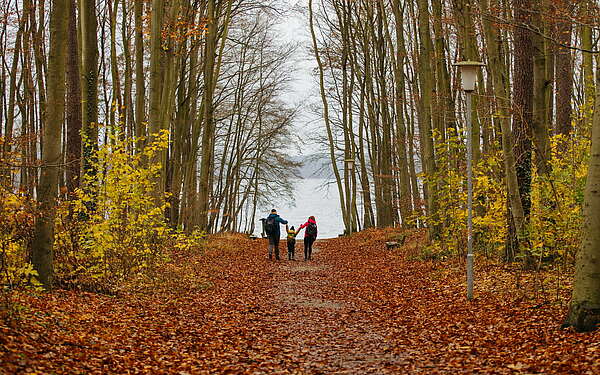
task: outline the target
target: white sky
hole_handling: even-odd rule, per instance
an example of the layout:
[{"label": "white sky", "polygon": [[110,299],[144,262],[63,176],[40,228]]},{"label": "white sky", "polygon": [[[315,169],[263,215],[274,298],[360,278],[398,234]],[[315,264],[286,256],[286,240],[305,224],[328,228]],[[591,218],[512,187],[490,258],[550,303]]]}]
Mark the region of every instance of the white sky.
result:
[{"label": "white sky", "polygon": [[[282,95],[282,99],[291,105],[303,105],[296,120],[295,127],[301,135],[308,130],[312,130],[322,127],[322,119],[309,111],[309,103],[321,103],[318,94],[318,85],[313,75],[313,71],[317,68],[316,62],[309,52],[312,44],[306,15],[301,11],[307,7],[307,0],[296,0],[288,1],[282,0],[282,8],[286,8],[286,12],[282,17],[276,28],[278,37],[282,44],[291,42],[300,44],[290,65],[291,75],[293,79],[289,86],[289,91]],[[316,145],[308,143],[304,144],[302,155],[310,154],[317,151]]]}]

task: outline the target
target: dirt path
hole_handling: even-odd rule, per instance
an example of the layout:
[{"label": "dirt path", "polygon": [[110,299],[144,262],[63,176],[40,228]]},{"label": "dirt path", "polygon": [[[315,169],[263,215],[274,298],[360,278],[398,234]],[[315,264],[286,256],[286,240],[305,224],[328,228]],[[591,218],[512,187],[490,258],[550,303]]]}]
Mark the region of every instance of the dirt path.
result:
[{"label": "dirt path", "polygon": [[[240,235],[226,235],[212,239],[203,253],[185,255],[166,265],[153,286],[115,296],[60,290],[37,295],[26,293],[15,296],[22,310],[19,324],[8,326],[0,322],[0,374],[172,374],[183,375],[206,374],[600,374],[600,332],[584,335],[558,329],[566,306],[525,298],[521,290],[515,288],[510,274],[497,267],[477,270],[476,299],[467,304],[464,297],[464,272],[460,264],[414,260],[408,247],[391,252],[385,249],[385,233],[368,231],[351,237],[318,242],[313,261],[268,261],[264,240],[251,241]],[[420,242],[418,233],[409,241],[417,247]]]},{"label": "dirt path", "polygon": [[384,349],[389,348],[383,333],[353,315],[357,308],[353,302],[348,300],[348,290],[338,289],[336,294],[331,294],[329,287],[340,284],[334,279],[333,265],[326,262],[320,254],[320,246],[317,242],[313,251],[313,260],[308,262],[302,261],[284,261],[275,273],[272,287],[268,292],[281,322],[272,333],[272,340],[279,343],[282,352],[288,353],[298,366],[297,370],[301,372],[328,372],[355,374],[393,372],[390,367],[402,361],[400,357]]}]

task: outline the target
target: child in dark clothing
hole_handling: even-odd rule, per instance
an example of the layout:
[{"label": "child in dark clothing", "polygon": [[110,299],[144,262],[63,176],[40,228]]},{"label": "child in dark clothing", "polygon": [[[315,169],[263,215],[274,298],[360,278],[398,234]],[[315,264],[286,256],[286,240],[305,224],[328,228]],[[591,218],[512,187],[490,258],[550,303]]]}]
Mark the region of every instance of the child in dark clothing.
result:
[{"label": "child in dark clothing", "polygon": [[295,255],[295,251],[296,237],[298,233],[295,230],[294,226],[293,225],[290,229],[286,224],[287,239],[288,253],[288,260],[294,260]]}]

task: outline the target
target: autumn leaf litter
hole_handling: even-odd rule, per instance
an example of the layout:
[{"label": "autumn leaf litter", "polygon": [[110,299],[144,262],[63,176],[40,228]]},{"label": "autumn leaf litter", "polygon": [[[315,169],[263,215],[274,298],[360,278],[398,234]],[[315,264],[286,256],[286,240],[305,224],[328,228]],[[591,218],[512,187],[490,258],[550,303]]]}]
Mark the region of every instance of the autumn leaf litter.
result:
[{"label": "autumn leaf litter", "polygon": [[[559,329],[568,297],[568,279],[554,298],[549,286],[539,293],[539,279],[551,278],[552,274],[529,274],[477,258],[475,300],[469,303],[465,299],[464,272],[460,261],[423,261],[417,256],[424,237],[422,232],[409,232],[405,247],[386,251],[385,242],[391,231],[369,230],[350,237],[319,241],[312,261],[268,261],[264,240],[252,241],[240,235],[223,235],[212,238],[203,254],[174,254],[149,287],[133,287],[114,296],[62,290],[40,295],[18,294],[21,321],[0,324],[0,372],[7,374],[269,374],[385,374],[485,373],[504,374],[600,374],[600,333],[581,334]],[[299,242],[296,257],[301,254]]]}]

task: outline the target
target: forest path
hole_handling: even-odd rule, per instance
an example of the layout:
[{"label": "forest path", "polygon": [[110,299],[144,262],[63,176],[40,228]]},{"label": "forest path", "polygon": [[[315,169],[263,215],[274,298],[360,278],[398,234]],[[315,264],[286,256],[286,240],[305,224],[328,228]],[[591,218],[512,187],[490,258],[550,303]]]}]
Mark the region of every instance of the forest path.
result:
[{"label": "forest path", "polygon": [[[335,266],[319,254],[322,241],[315,244],[311,261],[281,261],[274,271],[271,288],[267,293],[272,304],[279,323],[269,335],[285,354],[298,366],[296,370],[301,373],[317,372],[359,374],[372,373],[394,373],[389,367],[401,361],[401,357],[389,352],[389,344],[386,343],[385,334],[353,314],[358,308],[351,298],[352,290],[347,289],[336,279]],[[302,247],[302,241],[298,241],[296,255]],[[295,257],[302,259],[303,255]]]},{"label": "forest path", "polygon": [[[166,375],[223,374],[572,374],[600,374],[600,331],[585,336],[559,329],[566,305],[528,298],[514,283],[514,275],[497,265],[477,263],[476,299],[469,303],[465,299],[464,266],[459,263],[417,260],[424,237],[418,232],[411,233],[404,248],[386,250],[387,232],[372,230],[349,237],[319,241],[312,261],[267,260],[267,242],[261,239],[252,241],[241,235],[224,234],[212,237],[202,252],[180,254],[162,268],[151,284],[134,285],[115,296],[63,290],[40,294],[20,293],[16,298],[23,308],[18,325],[4,325],[0,319],[0,374],[162,374]],[[521,285],[536,279],[521,273]],[[296,258],[301,259],[301,244],[299,240]]]}]

